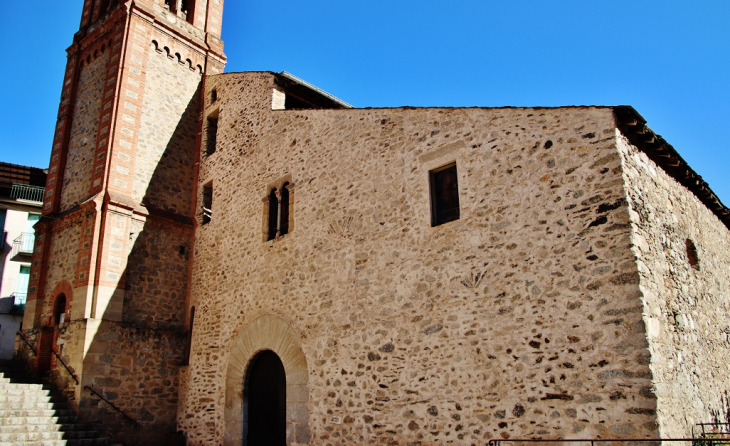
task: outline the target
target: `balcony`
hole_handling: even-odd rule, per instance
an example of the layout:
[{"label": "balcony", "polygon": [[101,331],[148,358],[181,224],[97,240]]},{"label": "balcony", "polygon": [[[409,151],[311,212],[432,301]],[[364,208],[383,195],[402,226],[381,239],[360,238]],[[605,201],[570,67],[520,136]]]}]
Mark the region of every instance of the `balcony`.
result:
[{"label": "balcony", "polygon": [[10,198],[18,201],[22,201],[34,203],[42,203],[44,198],[44,194],[45,188],[43,187],[26,185],[18,184],[13,184],[11,190]]},{"label": "balcony", "polygon": [[16,292],[7,297],[0,298],[0,314],[23,314],[26,304],[27,297],[27,293]]},{"label": "balcony", "polygon": [[31,262],[34,247],[35,237],[35,233],[20,233],[22,234],[13,241],[13,249],[9,260],[13,261],[27,263]]},{"label": "balcony", "polygon": [[17,292],[10,296],[14,298],[13,308],[12,313],[23,313],[26,304],[27,298],[27,293]]}]

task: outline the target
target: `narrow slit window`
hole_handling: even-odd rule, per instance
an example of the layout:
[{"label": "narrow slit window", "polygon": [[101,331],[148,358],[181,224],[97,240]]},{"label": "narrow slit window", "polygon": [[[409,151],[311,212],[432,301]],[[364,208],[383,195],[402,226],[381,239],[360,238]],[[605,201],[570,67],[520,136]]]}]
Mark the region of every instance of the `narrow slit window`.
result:
[{"label": "narrow slit window", "polygon": [[192,344],[192,337],[194,324],[195,312],[195,307],[193,306],[190,311],[190,315],[189,328],[187,335],[187,340],[186,349],[185,360],[183,365],[189,365],[190,361],[191,350]]},{"label": "narrow slit window", "polygon": [[203,187],[202,214],[202,224],[208,224],[212,219],[212,209],[213,193],[212,182]]},{"label": "narrow slit window", "polygon": [[217,139],[218,123],[218,117],[210,117],[207,119],[206,142],[206,155],[212,155],[216,150]]},{"label": "narrow slit window", "polygon": [[289,192],[288,188],[289,184],[288,182],[283,185],[281,189],[280,212],[279,235],[282,236],[289,232]]},{"label": "narrow slit window", "polygon": [[699,271],[700,269],[700,263],[697,249],[694,243],[691,239],[686,239],[686,253],[688,262],[693,269]]},{"label": "narrow slit window", "polygon": [[456,164],[451,164],[434,170],[430,172],[430,188],[431,196],[432,226],[436,226],[459,219],[460,215],[458,188],[458,180]]},{"label": "narrow slit window", "polygon": [[267,240],[273,240],[277,237],[278,215],[279,201],[277,195],[277,189],[272,189],[269,195],[268,204],[268,233]]}]

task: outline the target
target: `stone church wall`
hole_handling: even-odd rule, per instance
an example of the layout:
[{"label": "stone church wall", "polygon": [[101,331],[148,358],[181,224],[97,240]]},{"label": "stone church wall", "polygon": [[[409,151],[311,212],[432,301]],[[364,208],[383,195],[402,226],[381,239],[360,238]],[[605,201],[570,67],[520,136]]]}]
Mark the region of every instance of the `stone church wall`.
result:
[{"label": "stone church wall", "polygon": [[[81,384],[75,387],[67,372],[58,367],[52,372],[58,384],[65,383],[77,392],[74,404],[78,407],[80,417],[86,422],[97,424],[104,434],[126,444],[165,444],[175,429],[175,416],[177,403],[178,369],[183,360],[182,355],[186,340],[183,332],[147,329],[100,319],[84,319],[65,324],[59,328],[59,338],[62,344],[61,357],[76,374]],[[140,424],[134,425],[92,393],[85,386],[91,387],[127,415]]]},{"label": "stone church wall", "polygon": [[[631,211],[632,241],[638,261],[645,320],[652,357],[651,367],[658,401],[658,418],[662,437],[679,437],[689,435],[693,424],[712,421],[712,415],[727,414],[727,399],[730,392],[730,294],[730,233],[720,220],[688,190],[670,177],[644,154],[619,135],[618,140]],[[695,260],[690,246],[694,246],[697,255]],[[730,422],[720,415],[719,421]]]},{"label": "stone church wall", "polygon": [[105,79],[105,73],[109,59],[110,51],[106,51],[98,57],[85,64],[81,69],[76,104],[74,108],[74,119],[71,126],[70,137],[61,198],[61,211],[68,210],[87,198],[89,194],[93,172],[94,155],[104,90],[104,83],[98,79]]},{"label": "stone church wall", "polygon": [[[191,301],[196,310],[190,366],[185,369],[177,424],[187,432],[189,444],[222,443],[226,428],[226,376],[229,363],[251,359],[232,357],[233,348],[253,322],[268,314],[286,322],[299,337],[306,364],[308,404],[289,407],[288,421],[300,423],[301,432],[289,432],[289,441],[315,444],[484,442],[490,438],[654,436],[658,434],[637,267],[631,248],[631,230],[612,113],[610,108],[271,110],[274,74],[246,73],[209,77],[206,99],[215,88],[219,99],[205,110],[218,112],[217,152],[201,159],[199,186],[213,185],[213,218],[197,230]],[[428,171],[453,162],[457,164],[461,218],[455,221],[431,228]],[[276,241],[263,241],[263,201],[271,185],[286,177],[293,183],[292,232]],[[281,348],[273,331],[269,349]]]},{"label": "stone church wall", "polygon": [[[55,287],[64,280],[71,282],[75,279],[77,267],[79,261],[78,254],[79,247],[78,242],[82,235],[82,221],[72,220],[71,224],[65,224],[58,229],[51,241],[46,279],[44,302],[50,302]],[[66,296],[67,302],[71,308],[72,314],[83,314],[84,296],[79,296],[79,300],[74,298],[77,296]],[[48,305],[44,305],[41,310],[43,324],[47,324],[47,319],[51,317],[53,309]],[[83,291],[81,290],[74,290],[74,294]]]},{"label": "stone church wall", "polygon": [[156,329],[184,330],[185,318],[185,305],[187,293],[192,228],[158,219],[151,218],[144,222],[133,220],[134,242],[129,253],[129,260],[126,271],[123,319],[125,323]]}]

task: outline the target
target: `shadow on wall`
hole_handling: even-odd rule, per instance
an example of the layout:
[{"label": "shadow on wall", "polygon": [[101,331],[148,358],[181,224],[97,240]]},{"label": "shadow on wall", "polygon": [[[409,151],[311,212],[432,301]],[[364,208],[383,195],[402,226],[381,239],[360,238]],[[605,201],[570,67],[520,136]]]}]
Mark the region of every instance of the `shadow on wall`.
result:
[{"label": "shadow on wall", "polygon": [[[149,182],[139,212],[108,211],[104,238],[111,238],[105,245],[107,263],[103,265],[103,271],[113,271],[105,277],[101,277],[95,304],[97,318],[63,323],[58,326],[59,343],[68,346],[62,357],[66,363],[72,361],[71,346],[75,343],[77,352],[85,343],[73,338],[82,333],[92,337],[85,351],[80,387],[79,412],[81,420],[101,425],[104,434],[126,444],[147,445],[165,444],[176,429],[179,368],[187,361],[186,307],[190,253],[194,232],[195,200],[195,166],[199,155],[196,148],[200,88],[199,84],[161,154],[147,148],[147,157],[137,155],[137,163],[155,162],[154,169],[148,170]],[[126,268],[118,274],[108,266],[114,260],[114,244],[127,246]],[[56,365],[52,374],[68,390],[74,389],[74,383],[60,365]],[[87,385],[137,423],[130,421],[88,390]],[[142,184],[148,179],[138,173],[135,181]],[[97,296],[107,293],[106,302]]]}]

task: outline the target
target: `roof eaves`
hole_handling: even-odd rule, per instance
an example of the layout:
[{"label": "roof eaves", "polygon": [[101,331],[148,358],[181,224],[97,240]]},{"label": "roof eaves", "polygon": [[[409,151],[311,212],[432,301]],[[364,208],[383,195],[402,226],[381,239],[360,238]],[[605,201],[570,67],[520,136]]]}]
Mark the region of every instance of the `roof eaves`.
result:
[{"label": "roof eaves", "polygon": [[669,143],[650,129],[646,124],[646,120],[631,106],[617,106],[613,107],[619,130],[628,138],[630,143],[637,147],[672,177],[687,188],[724,223],[726,227],[730,230],[730,210],[720,200],[707,183],[689,165]]},{"label": "roof eaves", "polygon": [[289,73],[283,70],[279,75],[286,78],[291,81],[309,89],[319,94],[340,105],[345,108],[354,108],[352,105],[317,87],[312,84]]}]

